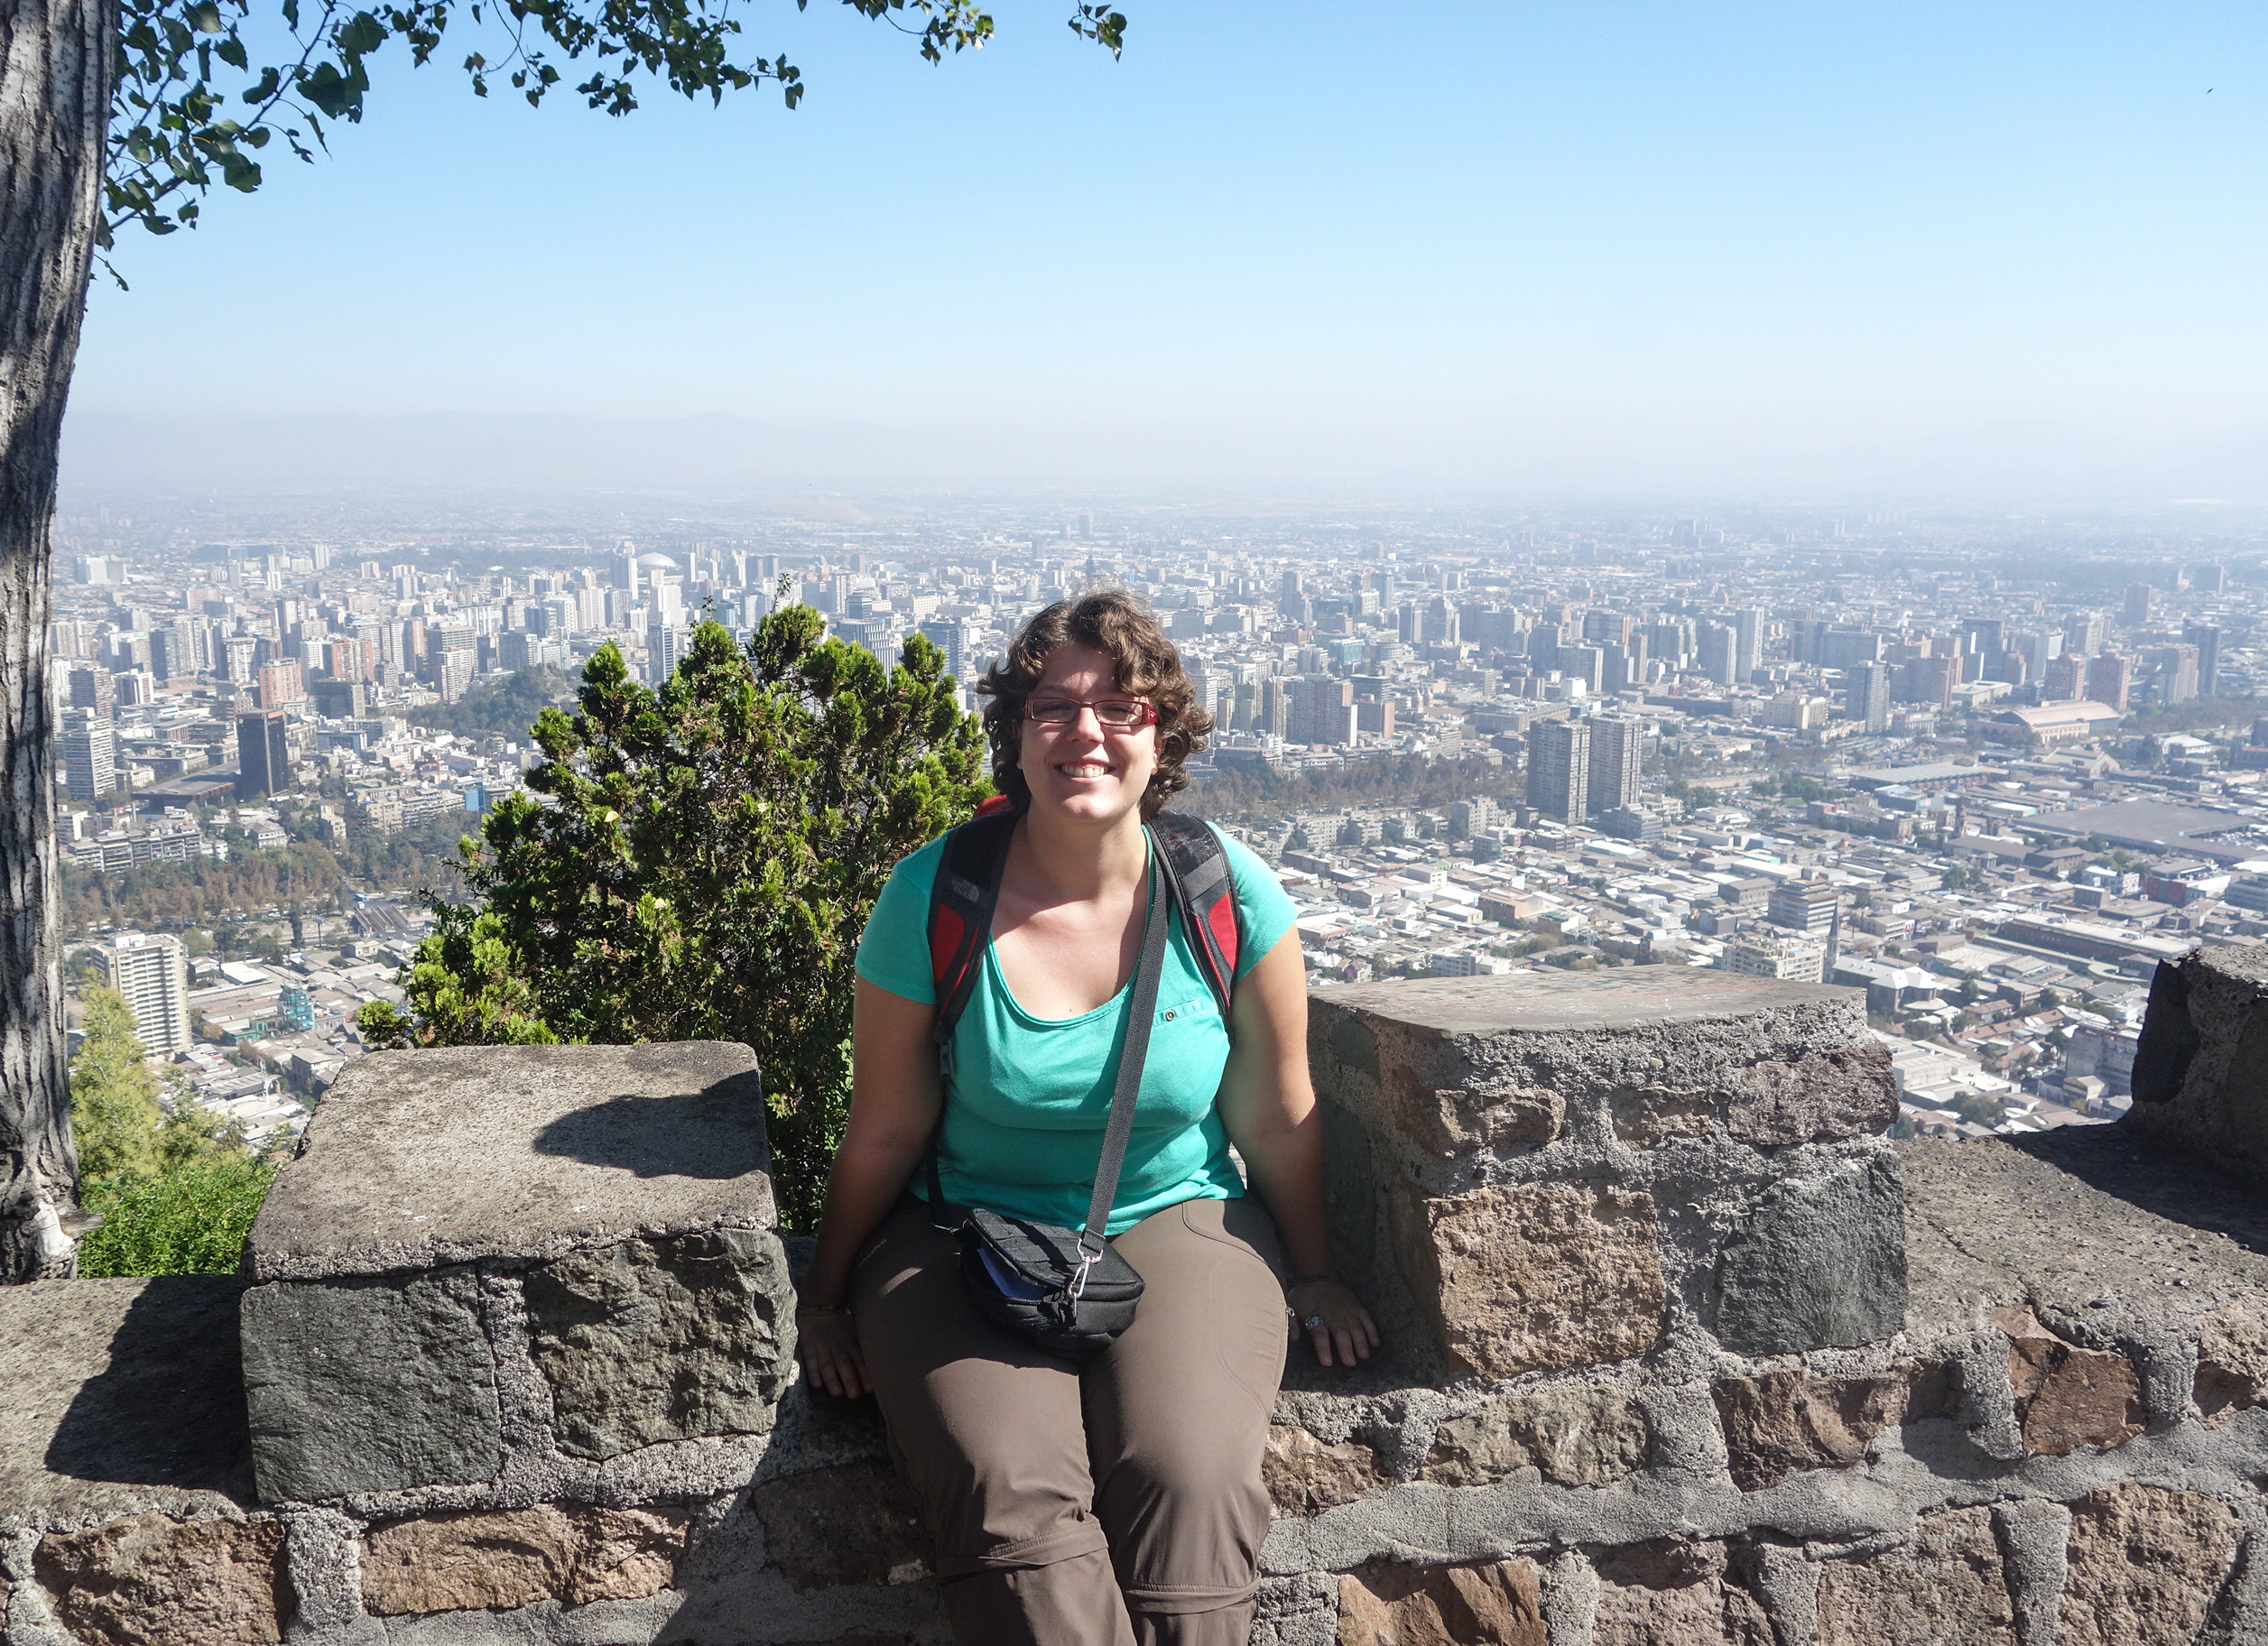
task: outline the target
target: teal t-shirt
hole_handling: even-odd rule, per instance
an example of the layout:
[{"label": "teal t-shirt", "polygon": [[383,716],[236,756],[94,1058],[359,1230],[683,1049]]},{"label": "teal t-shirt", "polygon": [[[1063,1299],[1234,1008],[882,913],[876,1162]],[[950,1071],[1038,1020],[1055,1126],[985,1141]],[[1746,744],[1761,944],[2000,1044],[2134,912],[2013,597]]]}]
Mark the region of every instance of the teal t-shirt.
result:
[{"label": "teal t-shirt", "polygon": [[[1083,1224],[1091,1195],[1131,1004],[1132,982],[1102,1006],[1071,1019],[1042,1019],[1024,1011],[1007,987],[988,938],[976,985],[956,1027],[939,1163],[948,1199],[1067,1227]],[[1134,1127],[1108,1227],[1114,1236],[1159,1210],[1194,1198],[1235,1198],[1244,1192],[1215,1102],[1231,1041],[1177,913],[1171,920]],[[935,1001],[926,930],[932,884],[944,845],[940,838],[900,862],[866,926],[856,960],[858,976],[892,994],[926,1004]],[[1250,850],[1225,837],[1243,929],[1236,976],[1244,976],[1292,925],[1296,911],[1272,871]],[[924,1176],[918,1171],[912,1188],[926,1198]]]}]

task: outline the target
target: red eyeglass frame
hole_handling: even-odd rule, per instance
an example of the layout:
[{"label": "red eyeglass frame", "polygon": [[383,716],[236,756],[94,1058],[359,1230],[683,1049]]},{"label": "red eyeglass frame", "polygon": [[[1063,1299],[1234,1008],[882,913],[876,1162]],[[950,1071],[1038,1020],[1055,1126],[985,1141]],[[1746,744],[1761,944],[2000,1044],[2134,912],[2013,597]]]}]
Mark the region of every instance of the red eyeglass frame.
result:
[{"label": "red eyeglass frame", "polygon": [[[1144,711],[1143,717],[1131,725],[1121,726],[1110,726],[1097,716],[1097,725],[1104,730],[1123,733],[1134,732],[1157,724],[1159,720],[1158,706],[1141,699],[1113,698],[1106,699],[1075,699],[1060,696],[1051,696],[1042,699],[1027,699],[1023,717],[1032,724],[1047,726],[1048,723],[1037,719],[1032,713],[1032,703],[1036,700],[1075,705],[1075,708],[1096,709],[1104,702],[1129,704]],[[1076,712],[1071,720],[1060,724],[1062,727],[1077,725],[1078,717]]]}]

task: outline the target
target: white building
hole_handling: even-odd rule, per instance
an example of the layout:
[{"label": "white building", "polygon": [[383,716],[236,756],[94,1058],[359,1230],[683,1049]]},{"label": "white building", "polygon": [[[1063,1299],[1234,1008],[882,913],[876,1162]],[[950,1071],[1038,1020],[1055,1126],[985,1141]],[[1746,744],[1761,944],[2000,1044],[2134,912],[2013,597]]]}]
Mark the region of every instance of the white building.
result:
[{"label": "white building", "polygon": [[1741,974],[1815,983],[1822,980],[1825,953],[1823,945],[1805,938],[1753,930],[1741,932],[1726,944],[1724,969]]},{"label": "white building", "polygon": [[187,1052],[195,1042],[188,1005],[185,954],[178,939],[167,934],[120,933],[94,953],[110,985],[125,996],[133,1012],[138,1036],[148,1054],[167,1057]]}]

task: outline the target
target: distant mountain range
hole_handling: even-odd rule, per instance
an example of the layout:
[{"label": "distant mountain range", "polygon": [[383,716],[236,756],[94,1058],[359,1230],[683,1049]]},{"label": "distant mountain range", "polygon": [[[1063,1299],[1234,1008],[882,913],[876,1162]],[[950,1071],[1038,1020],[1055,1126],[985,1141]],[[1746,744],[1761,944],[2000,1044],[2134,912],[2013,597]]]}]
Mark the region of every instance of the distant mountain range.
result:
[{"label": "distant mountain range", "polygon": [[65,433],[63,472],[67,495],[541,490],[556,494],[638,492],[757,496],[784,492],[1084,487],[1148,490],[1275,488],[1331,493],[1623,493],[1845,502],[2135,502],[2195,499],[2268,504],[2268,424],[2178,439],[2134,440],[2052,423],[2009,423],[1897,442],[1806,452],[1722,441],[1708,448],[1659,438],[1615,441],[1455,427],[1390,436],[1368,430],[1326,434],[1264,427],[1110,430],[1098,426],[901,428],[851,423],[792,427],[720,415],[644,420],[526,414],[350,415],[148,417],[92,412],[72,415]]}]

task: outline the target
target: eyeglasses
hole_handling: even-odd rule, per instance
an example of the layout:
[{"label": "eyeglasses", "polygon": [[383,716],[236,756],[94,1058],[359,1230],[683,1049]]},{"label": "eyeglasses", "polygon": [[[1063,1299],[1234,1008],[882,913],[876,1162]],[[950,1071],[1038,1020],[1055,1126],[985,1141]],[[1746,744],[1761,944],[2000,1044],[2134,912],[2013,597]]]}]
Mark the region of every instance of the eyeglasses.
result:
[{"label": "eyeglasses", "polygon": [[1156,723],[1159,717],[1156,707],[1147,702],[1120,699],[1093,701],[1049,697],[1030,701],[1025,708],[1025,717],[1034,724],[1051,727],[1067,727],[1076,723],[1082,709],[1092,709],[1100,726],[1111,731],[1130,731]]}]

